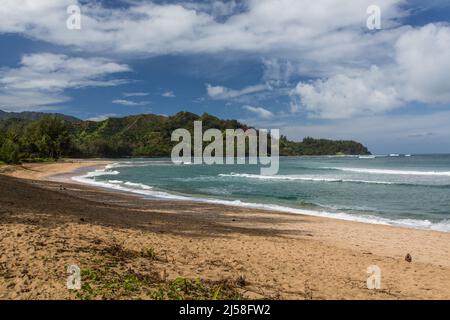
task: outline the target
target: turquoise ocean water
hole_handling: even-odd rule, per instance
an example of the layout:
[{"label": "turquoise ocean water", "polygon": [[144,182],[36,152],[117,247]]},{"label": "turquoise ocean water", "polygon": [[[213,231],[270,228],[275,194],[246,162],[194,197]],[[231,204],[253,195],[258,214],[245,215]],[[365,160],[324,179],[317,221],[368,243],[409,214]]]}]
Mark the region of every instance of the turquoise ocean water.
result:
[{"label": "turquoise ocean water", "polygon": [[344,157],[280,157],[280,173],[275,176],[261,176],[259,166],[251,165],[197,165],[193,164],[175,165],[168,159],[144,159],[120,160],[104,169],[73,178],[81,182],[139,194],[150,198],[188,200],[222,203],[231,205],[269,209],[287,212],[332,217],[342,219],[428,229],[450,232],[450,155],[415,155],[411,156],[378,156],[374,158]]}]

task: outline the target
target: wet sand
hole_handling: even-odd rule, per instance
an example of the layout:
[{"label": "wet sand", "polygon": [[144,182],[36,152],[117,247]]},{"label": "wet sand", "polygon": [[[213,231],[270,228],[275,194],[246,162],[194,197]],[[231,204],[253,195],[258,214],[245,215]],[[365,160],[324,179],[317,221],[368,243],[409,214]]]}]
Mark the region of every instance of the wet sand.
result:
[{"label": "wet sand", "polygon": [[[0,191],[0,299],[114,299],[159,298],[163,290],[169,290],[175,279],[202,279],[206,287],[220,288],[232,297],[236,294],[243,298],[296,299],[450,299],[450,233],[410,229],[345,221],[316,217],[191,202],[146,200],[137,196],[109,191],[69,182],[70,172],[88,167],[104,165],[108,161],[89,161],[75,160],[71,162],[0,167]],[[66,270],[68,265],[78,265],[82,271],[83,289],[76,291],[68,290],[66,286],[67,275]],[[366,283],[367,267],[377,265],[381,270],[381,290],[369,290]],[[407,254],[411,254],[412,262],[404,261]]]}]

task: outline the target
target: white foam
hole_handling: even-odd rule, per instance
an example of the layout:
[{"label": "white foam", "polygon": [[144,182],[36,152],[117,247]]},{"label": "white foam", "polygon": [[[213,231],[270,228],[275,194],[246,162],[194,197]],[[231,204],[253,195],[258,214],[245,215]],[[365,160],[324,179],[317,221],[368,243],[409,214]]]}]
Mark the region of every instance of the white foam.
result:
[{"label": "white foam", "polygon": [[302,181],[325,182],[331,182],[340,183],[344,182],[353,183],[380,184],[384,184],[391,185],[396,184],[395,182],[363,180],[351,179],[328,178],[322,177],[313,177],[294,175],[277,175],[273,176],[250,174],[245,174],[232,173],[228,174],[219,174],[219,176],[224,177],[237,177],[253,179],[268,180],[277,180],[298,181]]},{"label": "white foam", "polygon": [[153,188],[152,187],[144,184],[138,183],[128,182],[123,183],[128,186],[136,187],[141,188],[145,190],[149,190]]},{"label": "white foam", "polygon": [[126,161],[114,163],[106,165],[105,169],[111,169],[125,167],[142,167],[156,165],[172,165],[174,164],[170,161],[160,160],[152,160],[148,161]]},{"label": "white foam", "polygon": [[115,190],[134,193],[143,195],[147,196],[151,196],[161,198],[173,199],[184,200],[189,200],[189,198],[187,197],[178,196],[163,192],[155,191],[149,191],[153,188],[147,185],[128,182],[123,183],[119,184],[114,182],[108,181],[99,181],[95,180],[95,177],[112,174],[112,171],[102,170],[96,170],[95,174],[91,172],[81,176],[72,177],[72,180],[76,181],[80,183],[92,185]]},{"label": "white foam", "polygon": [[120,173],[116,171],[110,171],[106,170],[97,170],[78,177],[72,177],[73,180],[78,182],[110,189],[121,191],[134,193],[150,197],[163,199],[191,201],[224,205],[288,213],[324,217],[342,220],[385,225],[389,225],[412,228],[433,230],[445,232],[450,232],[450,219],[436,223],[426,220],[408,219],[396,220],[368,215],[356,215],[343,212],[330,212],[319,210],[300,209],[271,204],[266,204],[245,202],[238,200],[227,200],[204,198],[178,195],[162,191],[159,191],[149,189],[142,189],[130,188],[131,185],[138,185],[134,183],[117,184],[103,181],[96,181],[95,177],[103,175],[114,175]]},{"label": "white foam", "polygon": [[100,170],[91,171],[93,172],[89,172],[83,177],[89,178],[98,176],[109,175],[117,175],[121,172],[117,171],[112,171],[104,169],[98,169]]},{"label": "white foam", "polygon": [[118,184],[120,184],[124,182],[120,180],[119,180],[108,180],[109,183]]},{"label": "white foam", "polygon": [[406,175],[427,176],[450,176],[450,171],[422,171],[400,170],[377,169],[365,168],[353,168],[331,167],[325,167],[322,169],[327,169],[345,171],[349,172],[362,173],[375,174],[398,175]]},{"label": "white foam", "polygon": [[106,168],[104,169],[96,170],[92,172],[88,172],[87,174],[80,176],[72,177],[72,180],[83,183],[93,184],[101,186],[104,186],[108,188],[112,188],[125,191],[129,191],[119,185],[125,185],[134,188],[129,190],[135,191],[137,187],[138,189],[149,190],[153,187],[143,184],[139,183],[128,182],[130,181],[124,182],[121,180],[95,181],[95,177],[107,175],[117,175],[121,172],[117,171],[112,171]]}]

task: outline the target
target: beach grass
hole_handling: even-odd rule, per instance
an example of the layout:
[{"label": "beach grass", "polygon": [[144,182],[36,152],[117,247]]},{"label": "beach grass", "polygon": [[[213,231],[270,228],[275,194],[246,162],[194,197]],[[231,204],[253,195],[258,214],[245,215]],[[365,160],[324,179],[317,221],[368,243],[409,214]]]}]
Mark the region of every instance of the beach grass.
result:
[{"label": "beach grass", "polygon": [[144,299],[167,300],[229,300],[244,299],[242,289],[245,285],[245,278],[239,276],[234,282],[227,279],[216,281],[206,280],[199,278],[189,278],[180,276],[168,280],[163,273],[154,271],[140,272],[126,267],[127,263],[135,259],[144,258],[150,263],[158,261],[168,262],[158,255],[155,247],[145,247],[139,252],[128,250],[119,244],[115,244],[104,249],[92,252],[94,258],[84,261],[82,265],[90,265],[81,270],[81,290],[72,291],[74,298],[83,300],[114,299]]}]

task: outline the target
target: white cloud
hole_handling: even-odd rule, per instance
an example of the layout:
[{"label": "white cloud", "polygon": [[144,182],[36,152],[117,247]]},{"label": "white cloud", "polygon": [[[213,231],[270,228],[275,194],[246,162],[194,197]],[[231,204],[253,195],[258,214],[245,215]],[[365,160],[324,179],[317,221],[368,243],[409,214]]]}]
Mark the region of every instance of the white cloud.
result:
[{"label": "white cloud", "polygon": [[272,58],[273,59],[263,59],[264,71],[263,79],[270,84],[275,86],[284,85],[288,83],[291,76],[296,73],[295,66],[288,60]]},{"label": "white cloud", "polygon": [[72,58],[65,55],[61,55],[46,53],[41,53],[23,56],[17,68],[5,68],[0,70],[0,107],[6,110],[22,110],[31,108],[38,109],[49,108],[49,106],[61,103],[70,99],[64,95],[64,90],[85,87],[114,86],[124,83],[126,80],[118,79],[107,79],[108,76],[117,73],[125,72],[130,70],[128,66],[122,64],[118,64],[108,59],[98,58]]},{"label": "white cloud", "polygon": [[245,105],[247,106],[243,106],[243,109],[255,114],[259,117],[263,119],[269,119],[273,117],[275,115],[270,111],[261,107],[253,107],[255,106]]},{"label": "white cloud", "polygon": [[105,76],[115,73],[131,71],[128,66],[115,63],[110,60],[101,58],[72,58],[65,55],[61,55],[46,53],[27,55],[22,57],[19,68],[14,68],[2,70],[0,74],[1,76],[0,83],[6,90],[32,90],[37,89],[51,91],[58,91],[70,88],[79,88],[89,86],[113,86],[118,84],[118,80],[104,80]]},{"label": "white cloud", "polygon": [[149,101],[142,101],[138,102],[130,100],[122,99],[115,99],[117,100],[113,100],[112,103],[125,106],[145,106],[149,105]]},{"label": "white cloud", "polygon": [[118,117],[119,115],[112,113],[108,113],[110,114],[104,114],[93,117],[86,119],[86,120],[90,121],[99,122],[103,121],[109,118],[111,118]]},{"label": "white cloud", "polygon": [[[425,103],[446,103],[450,101],[450,82],[446,80],[450,67],[450,44],[449,27],[444,25],[431,25],[420,28],[400,26],[399,19],[408,14],[407,0],[380,0],[376,3],[381,7],[383,31],[369,33],[365,27],[367,7],[373,4],[373,0],[347,0],[344,6],[340,0],[269,0],[213,1],[199,4],[187,1],[170,4],[166,2],[155,3],[150,1],[129,2],[129,7],[119,8],[103,7],[100,2],[82,3],[82,30],[70,30],[66,28],[66,2],[58,0],[40,0],[38,5],[35,0],[3,0],[0,9],[0,23],[0,33],[21,33],[31,38],[90,52],[144,56],[171,54],[223,53],[240,54],[260,57],[265,67],[262,80],[268,84],[238,89],[207,85],[208,97],[219,100],[230,100],[271,90],[271,86],[285,85],[293,75],[317,78],[314,82],[304,81],[298,84],[293,93],[296,102],[291,105],[292,112],[303,110],[311,116],[323,118],[342,118],[387,112],[413,101]],[[22,83],[10,77],[8,84],[21,92],[1,91],[0,104],[17,99],[29,87],[48,87],[47,91],[61,91],[65,88],[92,85],[118,85],[120,81],[105,81],[94,75],[90,77],[63,79],[54,76],[33,78]],[[50,105],[65,100],[62,94],[47,95]],[[39,68],[39,61],[34,61],[35,68]],[[113,73],[119,71],[109,70],[104,75]],[[85,74],[91,68],[87,67],[81,73]],[[240,101],[251,105],[254,101]],[[112,69],[121,65],[108,65]],[[373,64],[377,68],[367,68]]]},{"label": "white cloud", "polygon": [[450,25],[442,25],[430,24],[420,28],[411,30],[403,34],[396,43],[396,59],[399,78],[398,82],[404,84],[403,93],[411,100],[427,103],[450,103],[450,83],[449,79],[450,69]]},{"label": "white cloud", "polygon": [[295,101],[291,101],[289,107],[289,111],[292,113],[296,113],[300,111],[301,110],[301,106]]},{"label": "white cloud", "polygon": [[66,96],[60,94],[40,92],[35,90],[31,91],[25,91],[21,90],[17,91],[5,91],[0,88],[0,110],[7,111],[23,111],[32,109],[33,110],[55,110],[60,108],[59,105],[71,99]]},{"label": "white cloud", "polygon": [[239,6],[239,3],[234,0],[227,0],[225,1],[212,1],[211,4],[211,12],[214,17],[220,17],[232,15],[236,10]]},{"label": "white cloud", "polygon": [[130,93],[123,93],[123,96],[126,97],[139,97],[148,96],[149,94],[150,93],[142,92],[132,92]]},{"label": "white cloud", "polygon": [[[187,1],[174,4],[164,3],[157,4],[151,1],[131,2],[128,8],[105,8],[98,2],[82,4],[82,30],[69,30],[65,27],[67,16],[66,9],[67,3],[59,0],[41,0],[37,6],[34,0],[4,0],[0,9],[0,15],[9,19],[0,19],[0,32],[10,32],[21,33],[32,38],[91,52],[148,56],[167,54],[226,53],[256,54],[261,57],[265,67],[263,79],[267,84],[252,86],[238,90],[219,86],[207,85],[208,96],[214,99],[234,99],[253,94],[271,90],[270,86],[283,86],[293,74],[330,77],[336,75],[336,71],[342,71],[343,64],[357,68],[363,65],[377,64],[390,58],[387,53],[401,32],[401,27],[370,34],[365,28],[366,10],[373,0],[347,0],[345,6],[338,0],[268,0],[212,1],[199,4]],[[382,8],[384,28],[395,26],[397,19],[406,13],[401,6],[407,0],[379,0],[377,4]],[[241,98],[241,103],[255,103]]]},{"label": "white cloud", "polygon": [[193,9],[197,11],[207,13],[213,16],[217,20],[223,19],[236,13],[240,9],[245,9],[245,1],[239,0],[226,0],[222,1],[218,0],[211,0],[207,2],[184,2],[183,5],[186,8]]},{"label": "white cloud", "polygon": [[[66,12],[67,2],[58,0],[40,0],[38,6],[34,0],[3,0],[0,10],[0,16],[9,18],[0,20],[0,32],[18,32],[37,39],[90,51],[156,55],[163,54],[192,53],[214,53],[232,50],[237,51],[263,53],[285,58],[302,57],[303,61],[311,59],[316,62],[346,58],[347,62],[356,57],[361,57],[361,52],[384,41],[384,35],[376,36],[367,35],[364,30],[366,18],[366,9],[374,0],[347,0],[344,6],[339,0],[243,0],[238,4],[233,1],[213,1],[199,5],[188,2],[173,4],[164,3],[158,4],[149,1],[131,2],[129,8],[104,8],[98,2],[82,4],[82,30],[69,30],[65,28],[67,16]],[[378,0],[383,13],[383,27],[393,26],[394,20],[404,14],[400,6],[406,0]]]},{"label": "white cloud", "polygon": [[450,27],[446,25],[437,25],[431,24],[420,28],[411,29],[400,36],[395,45],[395,62],[378,67],[374,66],[367,70],[358,70],[346,69],[341,73],[336,74],[325,79],[320,79],[313,82],[300,82],[293,92],[294,96],[299,98],[302,107],[310,116],[329,119],[344,118],[361,115],[382,113],[405,105],[412,102],[427,103],[450,103],[450,83],[447,78],[450,73]]},{"label": "white cloud", "polygon": [[167,91],[166,93],[165,91],[162,95],[163,97],[170,98],[174,98],[176,97],[173,91]]},{"label": "white cloud", "polygon": [[300,82],[297,86],[294,92],[299,95],[303,107],[310,117],[326,118],[331,119],[347,118],[355,115],[374,114],[386,111],[394,108],[400,106],[402,102],[396,89],[391,84],[389,77],[385,74],[377,67],[373,66],[370,70],[356,72],[351,75],[338,74],[325,80],[317,80],[311,83]]},{"label": "white cloud", "polygon": [[249,86],[239,90],[236,90],[221,86],[213,86],[207,83],[206,87],[208,96],[213,99],[222,100],[226,100],[240,97],[246,95],[257,93],[268,89],[268,85],[257,85]]}]

